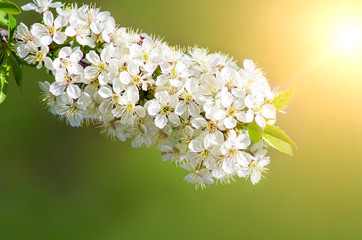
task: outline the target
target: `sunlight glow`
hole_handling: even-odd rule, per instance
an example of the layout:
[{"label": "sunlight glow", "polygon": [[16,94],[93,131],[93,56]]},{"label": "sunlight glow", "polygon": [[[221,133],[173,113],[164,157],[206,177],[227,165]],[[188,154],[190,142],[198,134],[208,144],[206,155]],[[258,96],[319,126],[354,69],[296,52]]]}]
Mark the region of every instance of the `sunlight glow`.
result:
[{"label": "sunlight glow", "polygon": [[362,30],[360,27],[356,26],[348,26],[340,29],[337,36],[336,43],[338,49],[342,51],[346,51],[350,52],[352,51],[356,51],[360,49],[362,45]]}]

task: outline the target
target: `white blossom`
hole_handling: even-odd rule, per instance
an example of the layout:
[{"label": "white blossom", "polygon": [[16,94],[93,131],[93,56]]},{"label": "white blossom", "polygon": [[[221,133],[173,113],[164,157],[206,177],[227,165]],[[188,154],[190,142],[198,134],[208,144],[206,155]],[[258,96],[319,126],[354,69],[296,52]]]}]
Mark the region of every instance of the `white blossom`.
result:
[{"label": "white blossom", "polygon": [[50,90],[55,96],[59,96],[63,94],[65,90],[69,97],[73,98],[71,99],[76,99],[80,97],[82,93],[82,92],[78,85],[80,76],[75,75],[69,73],[63,69],[62,71],[58,71],[56,75],[55,74],[56,81],[51,84],[50,86]]},{"label": "white blossom", "polygon": [[[19,56],[40,69],[43,65],[54,77],[54,81],[38,83],[42,90],[42,99],[52,113],[66,120],[71,126],[78,127],[88,123],[94,123],[100,126],[101,132],[108,136],[124,141],[130,138],[132,146],[138,148],[144,146],[149,147],[156,144],[161,153],[163,159],[183,168],[190,172],[184,179],[200,188],[213,183],[227,183],[238,177],[251,179],[252,184],[258,183],[271,159],[267,155],[267,145],[262,138],[257,144],[248,131],[249,124],[256,124],[262,129],[275,123],[277,110],[273,104],[274,94],[262,70],[251,59],[244,60],[242,69],[233,59],[220,53],[209,53],[207,49],[195,47],[187,50],[173,47],[155,37],[117,25],[110,13],[92,5],[83,5],[79,7],[75,4],[65,6],[61,3],[50,0],[35,0],[23,6],[23,10],[33,10],[42,14],[42,22],[34,23],[30,28],[21,22],[17,28],[18,41],[15,47]],[[56,16],[48,10],[56,7]]]},{"label": "white blossom", "polygon": [[107,85],[111,79],[112,74],[113,74],[117,71],[117,67],[112,59],[112,49],[109,47],[103,49],[100,56],[94,51],[93,50],[89,52],[86,56],[86,58],[91,64],[91,66],[86,67],[84,72],[85,76],[87,79],[91,79],[98,78],[100,84],[103,85]]},{"label": "white blossom", "polygon": [[41,13],[48,11],[49,8],[58,8],[62,6],[63,4],[59,2],[53,2],[53,0],[33,0],[33,3],[29,3],[21,7],[23,11],[35,11]]},{"label": "white blossom", "polygon": [[240,134],[238,137],[234,129],[228,132],[229,135],[226,141],[221,145],[220,150],[223,157],[222,169],[228,174],[232,174],[236,171],[243,166],[247,166],[251,161],[251,154],[241,150],[247,149],[251,142],[250,137],[246,134]]},{"label": "white blossom", "polygon": [[159,128],[164,128],[168,122],[169,121],[177,126],[180,122],[179,118],[173,111],[177,104],[177,98],[174,94],[170,96],[168,92],[164,91],[163,92],[157,93],[155,95],[156,100],[151,100],[149,105],[148,106],[148,112],[151,116],[155,116],[155,125]]},{"label": "white blossom", "polygon": [[40,45],[40,47],[35,47],[31,49],[30,49],[29,53],[31,53],[27,55],[25,59],[29,64],[36,64],[38,69],[42,68],[42,67],[44,63],[47,68],[52,69],[53,67],[52,60],[47,56],[49,52],[49,48],[48,47],[44,45]]},{"label": "white blossom", "polygon": [[70,74],[75,74],[79,75],[83,73],[83,68],[79,63],[79,61],[81,61],[83,57],[83,52],[78,48],[64,47],[59,51],[58,56],[53,62],[53,66],[56,71],[63,69],[67,70]]},{"label": "white blossom", "polygon": [[25,58],[29,53],[32,49],[36,49],[40,46],[40,42],[38,38],[33,35],[29,30],[29,28],[23,23],[21,23],[17,26],[18,42],[16,49],[18,53],[21,58]]},{"label": "white blossom", "polygon": [[65,33],[61,31],[60,32],[60,28],[64,27],[66,23],[66,21],[64,17],[60,16],[58,17],[54,20],[54,18],[53,14],[49,11],[48,11],[44,13],[43,20],[45,25],[39,23],[35,23],[32,27],[31,29],[31,33],[35,36],[39,37],[42,44],[46,45],[50,45],[53,41],[58,44],[63,44],[67,37]]},{"label": "white blossom", "polygon": [[91,35],[91,31],[89,27],[90,26],[80,24],[77,20],[70,21],[69,19],[70,23],[70,24],[65,30],[65,35],[69,37],[75,37],[77,42],[81,45],[86,46],[93,48],[95,47],[95,43],[94,40]]},{"label": "white blossom", "polygon": [[250,175],[251,182],[254,184],[258,183],[263,175],[262,174],[266,172],[268,170],[265,166],[269,164],[270,162],[270,157],[265,156],[266,152],[262,151],[261,153],[257,153],[251,162],[248,166],[244,166],[240,169],[238,171],[238,176],[241,177],[248,178]]},{"label": "white blossom", "polygon": [[191,172],[190,174],[185,177],[185,181],[186,180],[191,183],[195,184],[196,188],[200,187],[203,188],[207,185],[204,184],[213,184],[214,182],[214,180],[213,180],[209,170],[205,168],[198,169],[197,165],[196,165],[191,162],[188,162],[180,166],[187,170]]},{"label": "white blossom", "polygon": [[135,88],[131,87],[128,87],[125,93],[119,99],[119,104],[116,108],[112,110],[113,115],[116,117],[121,119],[121,123],[123,124],[127,124],[132,125],[138,116],[139,117],[143,118],[146,116],[146,112],[144,108],[143,107],[138,105],[136,107],[136,103],[139,101],[139,97],[138,93]]}]

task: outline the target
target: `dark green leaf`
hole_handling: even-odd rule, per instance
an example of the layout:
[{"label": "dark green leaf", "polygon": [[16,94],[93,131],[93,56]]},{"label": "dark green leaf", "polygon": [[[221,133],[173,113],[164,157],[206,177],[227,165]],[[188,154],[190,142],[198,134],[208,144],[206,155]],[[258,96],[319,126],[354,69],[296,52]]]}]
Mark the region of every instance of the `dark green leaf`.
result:
[{"label": "dark green leaf", "polygon": [[295,86],[292,86],[292,87],[284,91],[277,94],[274,98],[272,102],[272,103],[275,107],[277,111],[281,110],[281,109],[287,105],[287,104],[291,99],[294,94],[295,90]]},{"label": "dark green leaf", "polygon": [[161,73],[162,72],[160,66],[158,66],[155,70],[152,75],[152,78],[155,80],[157,80],[157,78]]},{"label": "dark green leaf", "polygon": [[0,1],[0,11],[6,13],[13,14],[15,15],[20,13],[21,11],[19,7],[14,3],[9,1]]},{"label": "dark green leaf", "polygon": [[288,143],[278,138],[266,133],[263,133],[263,140],[270,146],[281,152],[282,152],[291,156],[293,156],[293,152],[291,144]]},{"label": "dark green leaf", "polygon": [[0,70],[0,103],[2,103],[5,99],[7,94],[8,88],[8,80],[10,68],[6,61],[5,61],[1,67]]},{"label": "dark green leaf", "polygon": [[296,145],[290,137],[282,130],[276,126],[268,124],[267,124],[265,128],[264,129],[263,135],[266,134],[268,134],[272,136],[288,143],[294,146],[294,147],[298,147]]},{"label": "dark green leaf", "polygon": [[262,136],[263,131],[263,127],[262,129],[255,121],[249,124],[248,124],[246,128],[252,141],[256,143],[260,141]]},{"label": "dark green leaf", "polygon": [[13,56],[11,56],[7,59],[9,59],[11,66],[13,75],[18,87],[21,91],[22,82],[22,78],[23,76],[21,67],[17,61]]},{"label": "dark green leaf", "polygon": [[19,56],[17,56],[16,52],[12,51],[12,55],[17,61],[21,67],[25,65],[26,66],[31,67],[35,67],[38,66],[34,64],[30,64],[23,59],[19,58]]},{"label": "dark green leaf", "polygon": [[23,63],[22,59],[17,55],[16,51],[12,51],[11,53],[13,58],[17,61],[21,68],[22,67],[23,67],[24,64]]},{"label": "dark green leaf", "polygon": [[0,68],[2,66],[4,62],[7,58],[6,59],[6,54],[4,53],[3,52],[0,56]]}]

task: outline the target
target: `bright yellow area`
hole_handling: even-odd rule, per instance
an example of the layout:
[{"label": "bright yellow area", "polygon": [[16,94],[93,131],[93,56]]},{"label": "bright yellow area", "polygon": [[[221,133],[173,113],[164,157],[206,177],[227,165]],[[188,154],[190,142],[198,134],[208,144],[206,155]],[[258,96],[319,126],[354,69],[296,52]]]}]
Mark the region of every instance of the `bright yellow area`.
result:
[{"label": "bright yellow area", "polygon": [[338,48],[349,51],[358,51],[361,46],[362,42],[361,41],[361,29],[355,26],[346,26],[341,29],[340,30],[337,36],[337,42],[336,44]]}]

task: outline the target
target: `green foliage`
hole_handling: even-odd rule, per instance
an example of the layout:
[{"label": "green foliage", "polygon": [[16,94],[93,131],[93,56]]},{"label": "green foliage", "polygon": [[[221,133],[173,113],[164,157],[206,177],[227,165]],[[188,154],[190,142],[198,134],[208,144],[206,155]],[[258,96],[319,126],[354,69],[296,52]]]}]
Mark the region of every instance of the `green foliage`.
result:
[{"label": "green foliage", "polygon": [[294,146],[294,147],[298,147],[296,145],[288,135],[282,130],[278,127],[274,125],[267,124],[265,128],[264,129],[264,133],[267,134],[277,137],[282,140]]},{"label": "green foliage", "polygon": [[0,1],[0,11],[6,13],[16,15],[20,13],[21,11],[19,7],[14,3],[9,1]]},{"label": "green foliage", "polygon": [[1,25],[6,28],[9,29],[11,28],[12,29],[16,27],[16,21],[14,17],[13,18],[12,14],[7,13],[3,12],[2,13],[0,8],[0,25]]},{"label": "green foliage", "polygon": [[7,27],[8,25],[8,20],[7,15],[9,14],[0,11],[0,25],[5,26]]},{"label": "green foliage", "polygon": [[14,35],[17,23],[15,19],[11,14],[7,14],[8,22],[8,42],[10,42],[14,39]]},{"label": "green foliage", "polygon": [[155,80],[157,80],[157,78],[161,73],[161,69],[159,65],[155,70],[152,75],[152,78]]},{"label": "green foliage", "polygon": [[256,143],[260,141],[262,137],[263,129],[254,121],[246,126],[246,128],[252,141],[252,142]]},{"label": "green foliage", "polygon": [[268,124],[264,129],[262,136],[263,140],[270,146],[281,152],[285,153],[292,156],[293,154],[292,146],[296,147],[296,145],[291,139],[284,131],[273,125]]},{"label": "green foliage", "polygon": [[8,65],[6,60],[2,62],[2,65],[0,69],[0,103],[2,103],[5,99],[7,95],[8,87],[8,79],[10,70],[10,66]]},{"label": "green foliage", "polygon": [[[284,131],[273,125],[268,125],[264,129],[262,136],[263,140],[270,146],[276,149],[281,152],[285,153],[292,156],[293,154],[292,146],[296,147],[296,145],[288,135]],[[284,91],[276,95],[271,103],[275,106],[276,110],[279,111],[284,108],[294,95],[295,89],[295,85]]]},{"label": "green foliage", "polygon": [[294,94],[295,90],[295,86],[292,86],[292,87],[284,91],[277,94],[274,98],[272,102],[272,103],[275,107],[277,111],[278,111],[285,107],[289,101],[290,101]]},{"label": "green foliage", "polygon": [[268,134],[263,134],[263,139],[269,146],[274,148],[279,151],[289,155],[292,156],[293,156],[293,153],[292,148],[290,144],[285,142],[278,138]]},{"label": "green foliage", "polygon": [[23,75],[21,67],[22,67],[22,65],[18,63],[18,61],[13,57],[15,56],[11,56],[8,58],[11,65],[12,72],[15,80],[20,90],[21,90],[22,83],[22,79]]},{"label": "green foliage", "polygon": [[0,1],[0,25],[7,27],[1,31],[0,56],[0,61],[1,65],[0,70],[0,104],[5,100],[7,94],[9,74],[11,68],[17,86],[21,89],[22,81],[22,62],[14,49],[14,36],[17,23],[13,15],[18,14],[21,12],[20,8],[16,4],[9,1]]},{"label": "green foliage", "polygon": [[256,143],[263,139],[270,147],[274,148],[279,151],[292,156],[293,154],[292,146],[297,147],[296,145],[290,137],[282,130],[276,126],[268,124],[263,128],[261,128],[254,120],[254,122],[247,124],[243,124],[238,126],[239,129],[246,129],[248,132],[252,142]]}]

